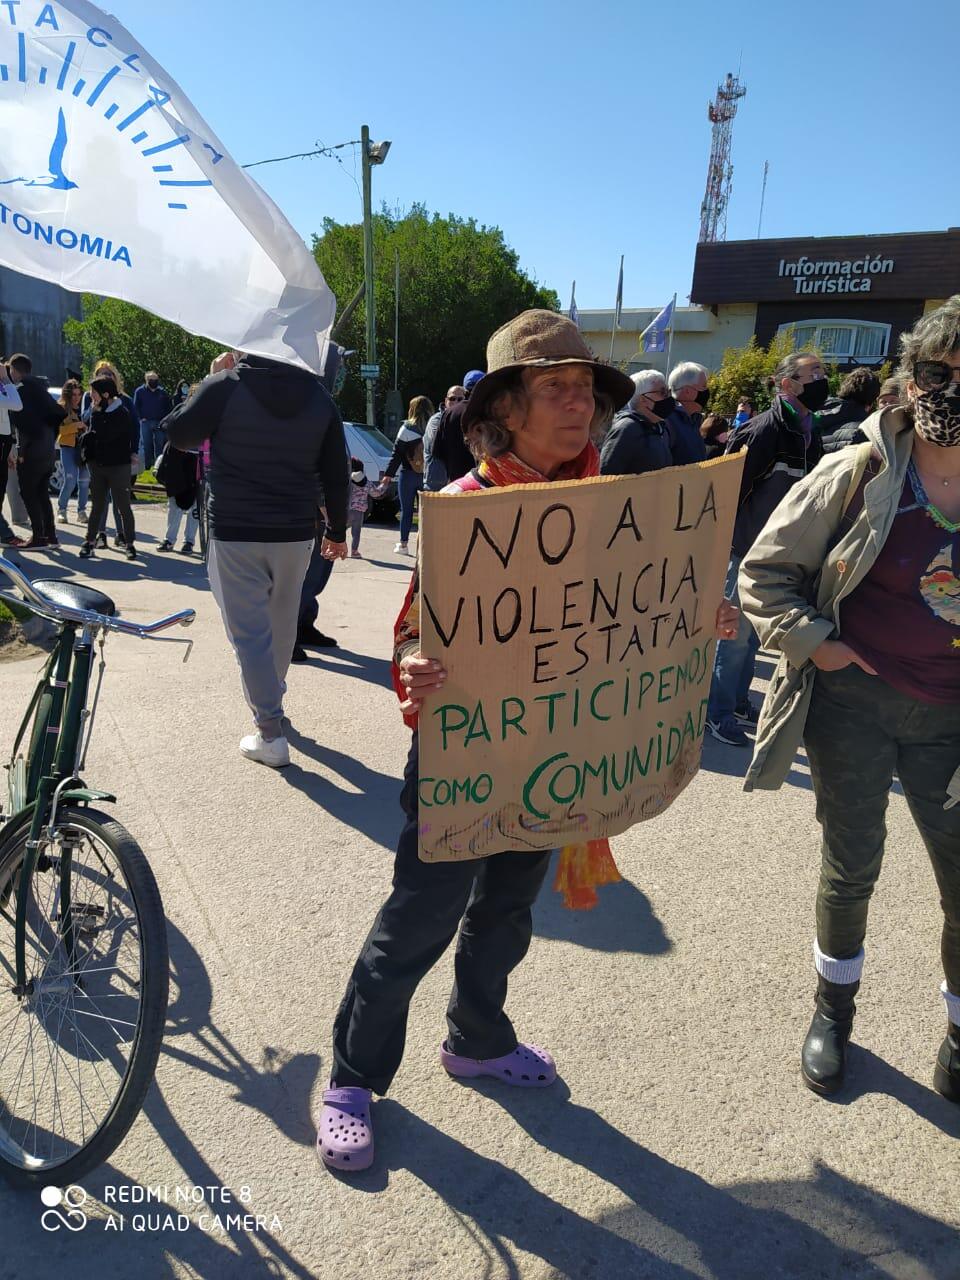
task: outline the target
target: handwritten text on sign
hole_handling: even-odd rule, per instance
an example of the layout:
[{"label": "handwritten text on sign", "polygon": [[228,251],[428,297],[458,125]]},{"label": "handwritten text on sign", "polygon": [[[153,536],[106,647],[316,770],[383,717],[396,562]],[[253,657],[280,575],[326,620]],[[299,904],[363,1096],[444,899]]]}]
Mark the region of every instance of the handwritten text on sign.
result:
[{"label": "handwritten text on sign", "polygon": [[444,690],[427,701],[420,716],[420,854],[426,860],[454,860],[519,849],[543,849],[619,833],[665,809],[698,770],[714,651],[715,616],[722,596],[743,459],[736,456],[646,475],[513,487],[463,495],[424,495],[422,521],[421,652],[442,661],[449,675]]}]

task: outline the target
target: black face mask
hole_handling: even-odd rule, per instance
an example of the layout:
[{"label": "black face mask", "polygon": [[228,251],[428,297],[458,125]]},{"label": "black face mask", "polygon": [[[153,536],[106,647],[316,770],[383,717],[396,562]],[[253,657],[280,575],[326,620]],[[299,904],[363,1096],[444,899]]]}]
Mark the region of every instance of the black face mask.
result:
[{"label": "black face mask", "polygon": [[814,412],[821,409],[829,395],[829,387],[827,378],[820,378],[807,383],[796,397],[799,402],[810,411]]},{"label": "black face mask", "polygon": [[701,409],[705,409],[709,401],[711,393],[709,388],[704,388],[696,394],[695,399]]},{"label": "black face mask", "polygon": [[159,381],[156,379],[150,379],[148,382],[148,386],[152,389],[156,389],[159,385]]},{"label": "black face mask", "polygon": [[667,418],[674,410],[676,406],[676,400],[671,394],[652,403],[651,410],[654,415],[661,419]]}]

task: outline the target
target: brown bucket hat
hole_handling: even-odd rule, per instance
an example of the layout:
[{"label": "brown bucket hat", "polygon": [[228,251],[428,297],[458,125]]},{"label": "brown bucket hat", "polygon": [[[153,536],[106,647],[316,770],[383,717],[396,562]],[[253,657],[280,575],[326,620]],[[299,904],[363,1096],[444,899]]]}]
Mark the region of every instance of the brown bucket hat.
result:
[{"label": "brown bucket hat", "polygon": [[499,392],[514,371],[525,368],[541,368],[572,363],[587,364],[593,369],[595,388],[611,396],[618,411],[635,393],[635,385],[629,377],[614,367],[597,359],[585,342],[573,321],[558,313],[544,309],[532,309],[524,312],[497,330],[487,342],[487,373],[473,388],[464,413],[463,427],[484,416],[492,398]]}]

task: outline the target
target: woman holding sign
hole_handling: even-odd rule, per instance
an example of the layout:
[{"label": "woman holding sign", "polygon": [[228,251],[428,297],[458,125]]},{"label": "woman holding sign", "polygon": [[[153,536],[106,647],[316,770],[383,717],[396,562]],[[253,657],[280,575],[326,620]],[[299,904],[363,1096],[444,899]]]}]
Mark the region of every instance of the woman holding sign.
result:
[{"label": "woman holding sign", "polygon": [[863,963],[868,907],[883,859],[888,796],[895,771],[933,865],[944,915],[941,948],[948,1027],[934,1070],[935,1089],[960,1104],[960,299],[957,294],[901,338],[900,379],[905,391],[905,404],[880,409],[862,423],[867,442],[830,455],[786,496],[744,559],[739,581],[744,610],[765,644],[783,655],[764,707],[747,787],[777,788],[785,779],[802,736],[806,746],[822,829],[822,855],[813,950],[817,975],[816,1009],[801,1055],[802,1076],[810,1089],[825,1095],[841,1089]]},{"label": "woman holding sign", "polygon": [[[332,1075],[319,1124],[318,1151],[325,1164],[344,1171],[360,1171],[373,1161],[371,1094],[386,1092],[402,1060],[409,1004],[418,984],[459,933],[455,959],[455,981],[447,1012],[448,1034],[440,1049],[441,1064],[454,1077],[488,1077],[516,1087],[546,1087],[556,1079],[555,1061],[545,1049],[519,1042],[504,1008],[508,977],[527,952],[532,934],[531,908],[547,871],[550,852],[506,852],[471,861],[420,861],[418,854],[418,714],[425,701],[443,689],[446,675],[440,663],[420,654],[419,585],[416,573],[395,633],[394,680],[405,718],[414,731],[401,800],[404,818],[395,861],[392,892],[379,913],[357,961],[335,1021]],[[599,475],[599,454],[594,441],[635,388],[629,377],[595,359],[572,322],[556,313],[533,309],[495,332],[487,347],[487,373],[473,390],[463,422],[479,467],[449,486],[447,492],[475,492],[501,486],[585,478]],[[736,633],[738,611],[724,603],[718,617],[719,635]]]}]

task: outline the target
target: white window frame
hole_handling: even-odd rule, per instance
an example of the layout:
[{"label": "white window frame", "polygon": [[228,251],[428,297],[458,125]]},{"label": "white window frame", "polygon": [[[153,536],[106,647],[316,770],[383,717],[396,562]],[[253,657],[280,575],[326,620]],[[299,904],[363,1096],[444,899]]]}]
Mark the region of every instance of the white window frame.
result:
[{"label": "white window frame", "polygon": [[[799,326],[807,327],[814,326],[813,344],[821,353],[826,360],[833,362],[846,361],[855,362],[861,365],[881,364],[888,358],[891,330],[891,324],[858,319],[831,318],[807,319],[793,321],[779,325],[777,331],[778,335],[786,331],[793,331]],[[882,332],[881,353],[873,356],[856,356],[855,351],[847,352],[836,352],[824,350],[820,342],[821,329],[848,327],[854,330],[854,349],[859,331]]]}]

